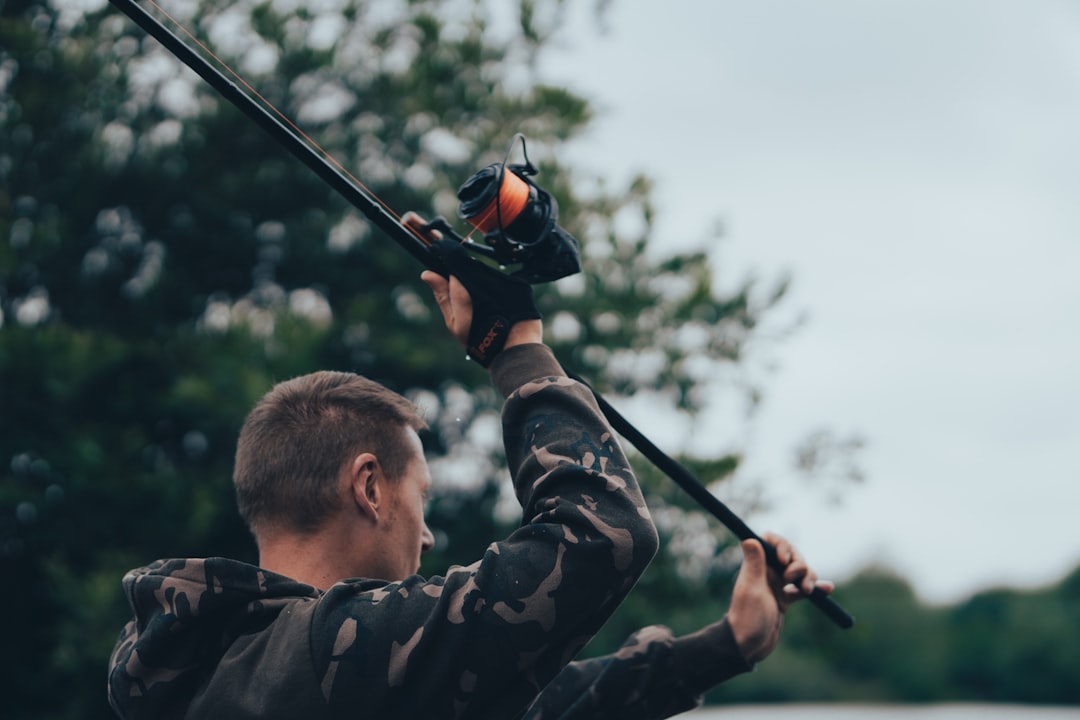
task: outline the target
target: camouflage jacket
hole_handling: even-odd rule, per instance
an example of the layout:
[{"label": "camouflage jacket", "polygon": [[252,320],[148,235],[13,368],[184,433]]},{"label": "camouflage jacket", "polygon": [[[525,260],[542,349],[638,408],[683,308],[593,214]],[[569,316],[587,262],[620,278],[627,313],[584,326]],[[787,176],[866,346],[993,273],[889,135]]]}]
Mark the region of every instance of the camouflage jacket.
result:
[{"label": "camouflage jacket", "polygon": [[221,558],[159,561],[125,575],[124,586],[135,616],[122,632],[110,660],[109,700],[123,718],[475,718],[544,720],[583,717],[664,717],[693,706],[703,689],[745,668],[724,622],[701,634],[677,639],[661,627],[640,631],[615,655],[579,662],[570,661],[623,599],[655,554],[658,538],[631,470],[587,389],[567,379],[544,346],[524,346],[503,352],[493,366],[493,380],[507,399],[503,413],[506,452],[524,521],[509,538],[492,544],[479,561],[430,579],[414,576],[395,583],[363,579],[345,580],[324,591],[251,565]]}]

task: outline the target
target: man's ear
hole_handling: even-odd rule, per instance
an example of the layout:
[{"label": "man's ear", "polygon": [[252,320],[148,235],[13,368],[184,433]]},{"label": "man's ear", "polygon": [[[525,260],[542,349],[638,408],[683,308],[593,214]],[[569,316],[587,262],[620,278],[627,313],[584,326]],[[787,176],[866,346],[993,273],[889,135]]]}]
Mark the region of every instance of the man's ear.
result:
[{"label": "man's ear", "polygon": [[348,496],[353,502],[360,513],[373,521],[377,521],[384,502],[385,487],[382,481],[382,472],[377,457],[370,453],[361,453],[354,458],[348,469]]}]

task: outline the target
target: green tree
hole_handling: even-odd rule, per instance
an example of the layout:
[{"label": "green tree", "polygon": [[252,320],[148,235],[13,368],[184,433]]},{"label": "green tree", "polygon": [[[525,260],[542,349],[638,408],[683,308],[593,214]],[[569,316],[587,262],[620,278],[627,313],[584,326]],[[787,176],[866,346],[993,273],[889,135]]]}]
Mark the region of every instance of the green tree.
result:
[{"label": "green tree", "polygon": [[[218,554],[253,560],[254,550],[231,501],[231,463],[236,431],[247,409],[273,382],[320,368],[354,370],[409,395],[429,409],[433,430],[426,439],[444,483],[431,512],[440,545],[424,566],[430,572],[472,557],[512,520],[502,514],[494,395],[479,368],[465,363],[428,301],[414,261],[366,224],[359,214],[115,10],[33,0],[0,3],[0,543],[0,562],[11,589],[0,601],[6,636],[20,652],[6,654],[0,687],[9,717],[105,717],[104,662],[127,612],[118,581],[124,570],[162,556]],[[170,9],[392,207],[453,217],[455,188],[478,168],[500,159],[514,131],[525,132],[543,184],[559,201],[563,221],[584,243],[585,273],[538,291],[557,353],[606,393],[653,392],[684,412],[698,408],[705,376],[701,361],[739,364],[762,316],[784,293],[747,286],[719,293],[703,252],[664,257],[647,252],[654,216],[647,179],[613,191],[590,191],[558,149],[590,122],[589,103],[565,90],[539,84],[529,70],[557,27],[562,0],[522,1],[509,30],[493,20],[496,3],[431,0],[373,3],[351,0],[308,6],[207,0]],[[726,586],[731,568],[712,558],[726,541],[713,524],[704,550],[665,551],[616,626],[670,619],[678,626],[715,618],[724,609],[701,603],[695,589]],[[643,468],[669,539],[699,515]],[[721,481],[738,463],[734,456],[703,460],[704,480]],[[639,219],[632,232],[615,217]]]},{"label": "green tree", "polygon": [[948,611],[954,634],[948,678],[964,696],[974,700],[1003,702],[1080,704],[1080,692],[1075,681],[1080,664],[1076,650],[1080,637],[1080,567],[1056,587],[1035,593],[1001,589],[982,593]]}]

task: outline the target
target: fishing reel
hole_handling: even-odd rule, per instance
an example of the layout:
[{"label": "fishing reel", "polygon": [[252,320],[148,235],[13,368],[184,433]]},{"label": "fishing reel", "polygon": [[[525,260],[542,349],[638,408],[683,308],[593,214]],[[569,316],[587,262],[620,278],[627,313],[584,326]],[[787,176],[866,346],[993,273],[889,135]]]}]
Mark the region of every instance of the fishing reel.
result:
[{"label": "fishing reel", "polygon": [[[549,282],[577,273],[582,269],[578,241],[557,223],[558,209],[555,199],[530,179],[538,172],[528,159],[523,135],[518,134],[513,138],[502,163],[494,163],[478,171],[459,188],[457,195],[459,202],[458,215],[483,234],[484,244],[469,242],[456,233],[443,218],[435,218],[426,228],[439,231],[461,243],[472,253],[488,257],[504,267],[517,266],[510,274],[532,284]],[[515,143],[520,140],[525,163],[511,165],[507,163]]]}]

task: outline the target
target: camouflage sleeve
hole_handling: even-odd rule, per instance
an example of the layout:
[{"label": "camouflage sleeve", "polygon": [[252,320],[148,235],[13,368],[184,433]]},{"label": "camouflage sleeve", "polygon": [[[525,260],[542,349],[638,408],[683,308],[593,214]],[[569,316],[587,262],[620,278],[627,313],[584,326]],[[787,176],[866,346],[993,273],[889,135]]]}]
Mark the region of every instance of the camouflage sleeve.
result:
[{"label": "camouflage sleeve", "polygon": [[391,717],[511,718],[520,716],[541,690],[564,668],[617,607],[655,554],[658,537],[626,459],[587,389],[565,378],[550,351],[538,344],[505,350],[492,365],[495,384],[507,397],[503,415],[506,452],[517,496],[523,508],[522,524],[509,538],[492,544],[480,560],[427,581],[417,577],[387,585],[341,583],[330,589],[319,605],[312,623],[312,650],[322,691],[335,717],[388,711]]},{"label": "camouflage sleeve", "polygon": [[699,706],[704,692],[731,677],[751,669],[738,650],[726,620],[714,624],[696,633],[675,638],[667,627],[653,626],[638,631],[614,654],[571,663],[544,689],[522,720],[602,720],[607,717],[622,720],[656,720],[673,716]]}]

